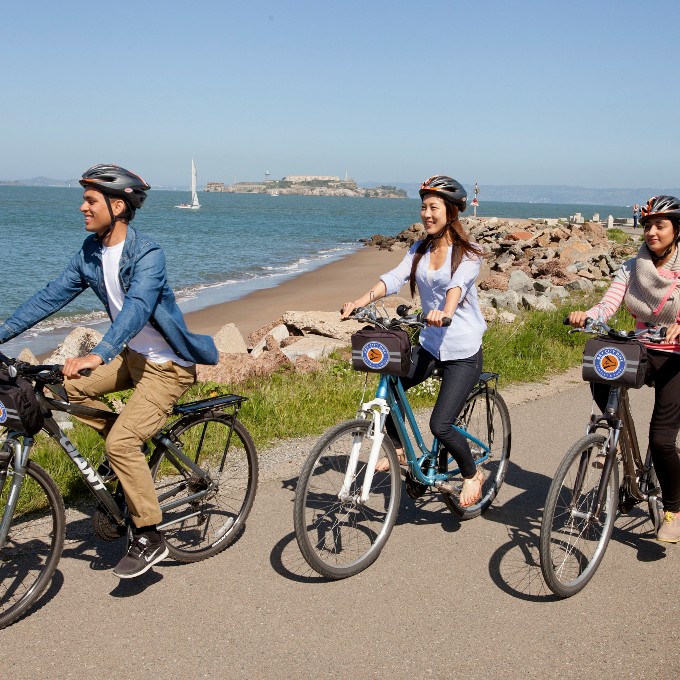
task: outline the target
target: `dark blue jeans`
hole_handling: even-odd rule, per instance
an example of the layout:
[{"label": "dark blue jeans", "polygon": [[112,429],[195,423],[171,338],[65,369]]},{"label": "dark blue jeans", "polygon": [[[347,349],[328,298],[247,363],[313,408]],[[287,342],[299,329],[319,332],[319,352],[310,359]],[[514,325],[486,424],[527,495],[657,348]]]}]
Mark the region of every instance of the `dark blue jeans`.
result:
[{"label": "dark blue jeans", "polygon": [[[441,362],[420,346],[415,346],[412,355],[413,364],[408,376],[400,379],[405,390],[423,382],[431,375],[436,366],[442,367],[442,380],[439,393],[430,420],[430,431],[441,442],[448,453],[454,457],[464,477],[469,479],[475,475],[476,469],[467,439],[456,431],[451,426],[460,413],[468,396],[479,378],[482,368],[482,349],[469,358]],[[396,447],[401,448],[402,444],[399,439],[397,428],[391,417],[386,423],[386,432]]]},{"label": "dark blue jeans", "polygon": [[[646,380],[648,384],[654,383],[655,399],[649,430],[649,445],[654,466],[662,491],[664,510],[676,513],[680,511],[680,460],[676,446],[676,440],[680,427],[680,355],[674,353],[658,351],[648,348],[648,369]],[[608,385],[592,383],[592,389],[594,398],[599,408],[605,409],[610,389]]]}]

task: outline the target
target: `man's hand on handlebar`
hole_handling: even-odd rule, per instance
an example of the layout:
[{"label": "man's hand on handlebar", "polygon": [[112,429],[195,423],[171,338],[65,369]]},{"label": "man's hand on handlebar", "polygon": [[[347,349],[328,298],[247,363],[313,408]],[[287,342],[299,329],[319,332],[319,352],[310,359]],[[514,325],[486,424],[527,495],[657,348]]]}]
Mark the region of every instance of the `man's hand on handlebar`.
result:
[{"label": "man's hand on handlebar", "polygon": [[90,354],[83,357],[73,358],[66,359],[62,370],[63,375],[67,378],[74,379],[81,377],[81,372],[85,369],[94,369],[103,363],[102,358],[95,354]]}]

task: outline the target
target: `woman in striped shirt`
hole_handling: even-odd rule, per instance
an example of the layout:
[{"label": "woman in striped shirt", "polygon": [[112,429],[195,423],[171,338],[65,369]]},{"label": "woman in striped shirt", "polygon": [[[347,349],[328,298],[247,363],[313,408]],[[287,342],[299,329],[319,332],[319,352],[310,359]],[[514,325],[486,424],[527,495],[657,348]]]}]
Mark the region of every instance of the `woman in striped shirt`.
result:
[{"label": "woman in striped shirt", "polygon": [[[648,370],[646,382],[654,384],[655,400],[650,426],[649,443],[654,465],[662,491],[665,515],[657,536],[657,540],[674,543],[680,542],[680,458],[675,444],[680,427],[680,298],[680,200],[672,196],[661,195],[650,199],[642,211],[641,223],[644,231],[644,241],[635,257],[625,262],[615,276],[611,285],[600,302],[586,312],[572,312],[569,316],[570,325],[582,328],[587,317],[607,320],[617,311],[622,302],[635,319],[637,328],[644,328],[646,323],[668,327],[664,344],[646,343],[648,356]],[[593,384],[593,395],[601,410],[606,406],[609,386]]]}]

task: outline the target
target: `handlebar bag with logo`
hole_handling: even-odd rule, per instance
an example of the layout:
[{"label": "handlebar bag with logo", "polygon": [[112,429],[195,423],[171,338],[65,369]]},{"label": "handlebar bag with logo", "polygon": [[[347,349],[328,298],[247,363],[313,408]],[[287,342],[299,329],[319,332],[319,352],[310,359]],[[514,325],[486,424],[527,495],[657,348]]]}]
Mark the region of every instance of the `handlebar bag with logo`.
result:
[{"label": "handlebar bag with logo", "polygon": [[582,369],[582,379],[587,381],[638,389],[645,383],[647,369],[647,352],[646,347],[637,341],[618,339],[603,336],[589,339],[585,344]]},{"label": "handlebar bag with logo", "polygon": [[402,377],[408,375],[411,364],[411,343],[408,334],[402,330],[386,330],[378,328],[367,327],[353,334],[351,339],[352,345],[352,366],[353,370],[393,375]]},{"label": "handlebar bag with logo", "polygon": [[21,377],[11,378],[6,370],[0,370],[0,427],[5,427],[27,435],[32,436],[41,430],[44,422],[44,417],[33,388],[30,382]]}]

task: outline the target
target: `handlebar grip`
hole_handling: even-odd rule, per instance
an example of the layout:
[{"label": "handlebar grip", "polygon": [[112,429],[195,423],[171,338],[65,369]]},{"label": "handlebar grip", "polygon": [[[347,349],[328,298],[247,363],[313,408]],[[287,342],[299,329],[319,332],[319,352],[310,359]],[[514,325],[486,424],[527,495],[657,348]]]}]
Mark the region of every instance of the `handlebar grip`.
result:
[{"label": "handlebar grip", "polygon": [[448,317],[444,317],[442,320],[442,326],[444,327],[448,327],[451,325],[452,319],[453,318]]},{"label": "handlebar grip", "polygon": [[[86,368],[79,370],[79,375],[82,377],[89,377],[92,373],[92,369]],[[63,365],[55,365],[55,368],[59,370],[59,371],[63,373]]]},{"label": "handlebar grip", "polygon": [[563,325],[570,325],[569,318],[567,317],[566,316],[563,320]]},{"label": "handlebar grip", "polygon": [[661,339],[665,339],[668,328],[664,326],[659,329],[659,338]]}]

